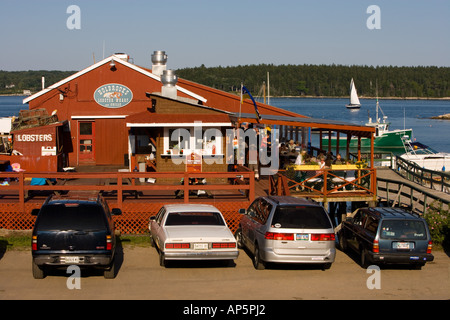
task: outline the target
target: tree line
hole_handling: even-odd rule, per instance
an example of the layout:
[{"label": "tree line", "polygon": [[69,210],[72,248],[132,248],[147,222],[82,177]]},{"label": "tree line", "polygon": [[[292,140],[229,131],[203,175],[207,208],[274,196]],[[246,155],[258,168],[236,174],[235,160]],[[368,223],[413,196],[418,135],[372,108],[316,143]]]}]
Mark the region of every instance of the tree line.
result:
[{"label": "tree line", "polygon": [[0,94],[22,94],[24,90],[30,90],[34,93],[42,89],[42,77],[45,77],[45,86],[47,87],[77,72],[75,71],[49,71],[45,70],[33,71],[4,71],[0,70]]},{"label": "tree line", "polygon": [[[353,78],[360,97],[395,97],[402,98],[406,97],[435,98],[450,97],[450,67],[421,66],[411,67],[381,66],[311,65],[284,65],[260,64],[256,65],[206,67],[203,65],[199,67],[179,69],[175,71],[179,77],[225,91],[239,94],[242,83],[255,96],[263,96],[262,87],[267,78],[267,72],[270,76],[270,96],[317,96],[344,97],[349,95],[349,86],[351,78]],[[0,94],[21,94],[25,90],[30,90],[34,93],[41,89],[41,78],[45,76],[46,86],[53,84],[75,73],[75,71],[16,71],[12,72],[0,70]]]},{"label": "tree line", "polygon": [[375,97],[378,93],[378,97],[408,97],[435,98],[450,97],[450,67],[418,66],[414,67],[378,66],[313,65],[283,65],[261,64],[259,65],[252,65],[225,67],[207,67],[203,65],[199,67],[180,69],[176,71],[179,77],[225,91],[239,93],[242,82],[254,95],[261,95],[261,88],[269,71],[270,79],[270,96],[323,96],[338,97],[349,96],[349,84],[353,77],[359,96],[366,97]]}]

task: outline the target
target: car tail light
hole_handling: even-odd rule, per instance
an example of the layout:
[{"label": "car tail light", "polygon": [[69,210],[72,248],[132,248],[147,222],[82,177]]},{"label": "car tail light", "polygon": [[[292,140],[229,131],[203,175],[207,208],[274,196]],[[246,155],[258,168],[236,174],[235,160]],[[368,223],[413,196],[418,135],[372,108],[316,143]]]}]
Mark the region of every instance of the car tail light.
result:
[{"label": "car tail light", "polygon": [[372,247],[372,251],[375,253],[379,253],[379,242],[378,240],[374,240],[373,243]]},{"label": "car tail light", "polygon": [[190,243],[166,243],[165,246],[166,249],[189,249],[190,247]]},{"label": "car tail light", "polygon": [[112,237],[111,235],[107,235],[106,238],[106,250],[112,250],[113,244]]},{"label": "car tail light", "polygon": [[323,234],[311,234],[311,241],[335,241],[335,234],[333,233],[327,233]]},{"label": "car tail light", "polygon": [[36,251],[37,249],[37,236],[32,236],[32,251]]},{"label": "car tail light", "polygon": [[234,242],[224,242],[220,243],[212,243],[212,247],[213,249],[226,248],[236,248],[236,243]]},{"label": "car tail light", "polygon": [[431,254],[432,248],[432,241],[429,241],[428,244],[427,249],[427,253],[430,254]]},{"label": "car tail light", "polygon": [[294,234],[290,233],[282,233],[266,232],[265,235],[265,239],[272,240],[278,240],[293,241],[294,239]]}]

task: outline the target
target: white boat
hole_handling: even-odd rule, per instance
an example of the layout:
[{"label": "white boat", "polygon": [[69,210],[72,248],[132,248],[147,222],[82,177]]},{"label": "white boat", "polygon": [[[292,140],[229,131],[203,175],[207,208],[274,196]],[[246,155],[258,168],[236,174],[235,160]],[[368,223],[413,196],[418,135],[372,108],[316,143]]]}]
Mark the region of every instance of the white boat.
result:
[{"label": "white boat", "polygon": [[357,93],[353,78],[351,79],[350,88],[350,103],[345,106],[349,109],[359,109],[361,106]]},{"label": "white boat", "polygon": [[413,142],[409,139],[405,139],[404,142],[405,150],[406,152],[399,156],[403,159],[415,163],[419,166],[425,169],[436,171],[450,171],[450,153],[438,152],[434,150],[428,146],[423,144],[419,142]]}]

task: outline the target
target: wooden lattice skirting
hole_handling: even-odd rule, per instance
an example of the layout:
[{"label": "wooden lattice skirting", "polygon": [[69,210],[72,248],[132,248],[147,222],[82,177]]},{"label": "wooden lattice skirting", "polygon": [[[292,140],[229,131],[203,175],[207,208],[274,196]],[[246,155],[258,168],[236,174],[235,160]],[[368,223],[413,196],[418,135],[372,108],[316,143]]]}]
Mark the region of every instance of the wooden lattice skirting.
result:
[{"label": "wooden lattice skirting", "polygon": [[[122,234],[143,234],[148,232],[148,226],[149,218],[157,213],[164,203],[149,203],[141,202],[139,203],[124,203],[121,216],[114,217],[116,229],[120,230]],[[41,204],[37,203],[29,204],[25,204],[25,211],[21,212],[17,203],[0,203],[0,229],[19,230],[28,230],[33,228],[35,219],[31,214],[32,209],[40,208]],[[238,226],[241,216],[238,212],[239,209],[248,207],[249,202],[237,201],[233,202],[217,202],[213,204],[222,212],[230,229],[234,233]],[[112,202],[108,204],[112,209],[116,204]]]}]

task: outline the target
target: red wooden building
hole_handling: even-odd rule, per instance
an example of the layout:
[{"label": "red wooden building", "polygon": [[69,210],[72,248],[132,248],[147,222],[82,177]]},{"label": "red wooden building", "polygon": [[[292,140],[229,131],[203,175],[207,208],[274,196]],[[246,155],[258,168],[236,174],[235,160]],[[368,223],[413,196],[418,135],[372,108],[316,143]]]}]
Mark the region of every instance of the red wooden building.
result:
[{"label": "red wooden building", "polygon": [[[152,70],[140,67],[130,63],[127,54],[116,54],[92,65],[87,68],[23,100],[28,104],[30,110],[45,108],[49,113],[56,112],[59,121],[68,121],[64,131],[67,135],[64,146],[57,153],[64,153],[64,166],[76,166],[85,164],[108,165],[134,165],[133,156],[137,148],[148,154],[148,145],[167,134],[170,127],[179,129],[179,122],[185,122],[184,126],[192,128],[195,121],[200,121],[207,126],[220,123],[220,128],[231,127],[231,122],[226,113],[231,112],[254,113],[254,105],[248,100],[241,106],[239,96],[180,79],[177,84],[177,77],[166,66],[167,57],[164,52],[155,51],[152,57]],[[274,115],[303,117],[297,114],[270,106],[259,104],[261,113]],[[166,97],[165,107],[155,112],[155,102]],[[161,147],[167,149],[167,136]],[[220,115],[213,122],[211,114]],[[166,150],[157,153],[162,156]],[[146,120],[146,130],[142,129]]]}]

